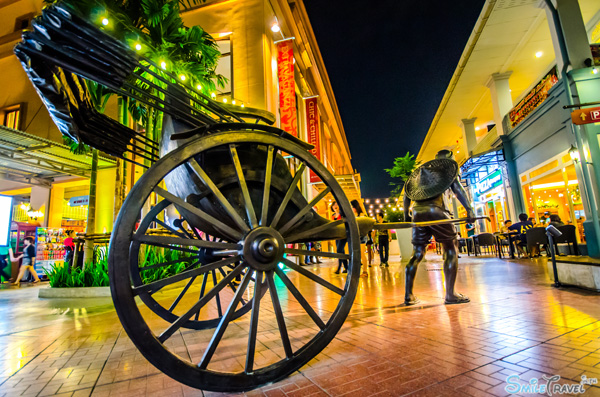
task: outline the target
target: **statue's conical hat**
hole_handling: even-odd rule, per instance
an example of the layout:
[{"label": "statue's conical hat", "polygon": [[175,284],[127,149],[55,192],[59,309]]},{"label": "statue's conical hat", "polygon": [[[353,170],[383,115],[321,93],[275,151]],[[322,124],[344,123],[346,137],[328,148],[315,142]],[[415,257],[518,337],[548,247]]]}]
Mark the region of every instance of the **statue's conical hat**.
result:
[{"label": "statue's conical hat", "polygon": [[442,194],[445,190],[449,188],[458,175],[459,166],[457,162],[451,159],[434,159],[423,164],[411,174],[404,187],[406,195],[413,201],[420,201],[430,199]]}]

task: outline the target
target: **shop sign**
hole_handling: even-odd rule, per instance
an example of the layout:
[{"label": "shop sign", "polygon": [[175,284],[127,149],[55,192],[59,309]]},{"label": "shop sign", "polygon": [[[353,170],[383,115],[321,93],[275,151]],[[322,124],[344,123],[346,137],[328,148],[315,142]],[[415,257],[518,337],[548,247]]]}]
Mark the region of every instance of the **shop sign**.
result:
[{"label": "shop sign", "polygon": [[280,128],[296,137],[298,136],[297,127],[296,102],[295,92],[293,43],[292,39],[277,42],[277,65],[278,71],[279,93],[280,121]]},{"label": "shop sign", "polygon": [[501,170],[498,169],[484,178],[480,181],[476,183],[473,190],[474,195],[477,196],[502,184],[502,177]]},{"label": "shop sign", "polygon": [[11,218],[13,206],[12,203],[13,197],[9,196],[0,195],[0,246],[8,246],[10,241],[9,237],[10,235]]},{"label": "shop sign", "polygon": [[549,90],[559,81],[556,72],[556,66],[518,103],[509,113],[510,123],[512,129],[519,124],[528,115],[534,110],[547,98]]},{"label": "shop sign", "polygon": [[600,122],[600,107],[591,108],[581,109],[576,110],[571,113],[572,122],[577,125],[580,125]]},{"label": "shop sign", "polygon": [[[308,143],[315,147],[310,152],[321,162],[320,135],[318,105],[318,97],[313,97],[306,99],[307,131],[307,135]],[[321,182],[320,178],[310,169],[310,183]]]},{"label": "shop sign", "polygon": [[89,205],[89,195],[85,195],[87,196],[81,196],[73,197],[69,199],[69,206],[73,207],[78,206]]}]

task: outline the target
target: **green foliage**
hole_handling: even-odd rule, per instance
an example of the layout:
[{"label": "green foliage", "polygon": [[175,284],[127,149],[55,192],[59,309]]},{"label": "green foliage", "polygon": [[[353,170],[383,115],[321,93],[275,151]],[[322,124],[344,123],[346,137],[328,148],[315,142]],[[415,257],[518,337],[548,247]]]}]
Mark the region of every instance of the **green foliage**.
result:
[{"label": "green foliage", "polygon": [[139,267],[148,267],[160,263],[175,261],[181,259],[182,261],[170,265],[141,271],[140,274],[142,281],[145,284],[172,276],[186,270],[200,266],[199,264],[190,266],[191,261],[187,260],[191,255],[190,253],[182,252],[174,250],[167,250],[157,247],[151,246],[153,247],[146,247],[143,260]]},{"label": "green foliage", "polygon": [[404,212],[402,211],[388,211],[384,217],[385,222],[403,222],[404,220]]},{"label": "green foliage", "polygon": [[394,187],[391,193],[391,197],[396,197],[400,196],[404,184],[408,179],[415,168],[417,168],[420,164],[420,162],[417,162],[413,155],[408,152],[404,157],[399,157],[395,158],[393,168],[384,170],[393,178],[400,178],[402,182],[398,183],[393,182],[389,184]]},{"label": "green foliage", "polygon": [[[78,267],[70,268],[61,264],[59,265],[54,265],[50,271],[44,270],[48,277],[50,287],[55,288],[90,287],[98,287],[109,286],[107,251],[107,246],[96,246],[94,252],[93,261],[87,263],[83,269]],[[143,270],[140,273],[142,281],[145,284],[178,274],[185,270],[188,270],[200,266],[198,263],[194,264],[194,261],[188,260],[193,254],[151,246],[145,248],[142,255],[143,259],[139,267],[149,267],[156,264],[174,261],[181,259],[181,262],[176,262],[172,264],[151,269]]]},{"label": "green foliage", "polygon": [[91,152],[91,148],[83,143],[82,142],[78,142],[65,135],[63,135],[63,143],[68,146],[71,152],[78,155],[83,155],[88,154]]},{"label": "green foliage", "polygon": [[[227,79],[215,72],[221,54],[214,39],[199,26],[188,28],[183,24],[179,8],[188,9],[207,0],[58,0],[43,0],[48,4],[59,3],[69,8],[133,49],[139,44],[142,48],[136,51],[159,67],[144,62],[144,66],[162,74],[161,63],[165,62],[167,71],[177,75],[186,74],[186,83],[194,90],[199,84],[205,94],[215,90],[217,86],[223,87]],[[97,110],[103,112],[107,100],[112,92],[105,87],[100,86],[95,89],[88,84],[93,103]],[[146,106],[137,101],[131,100],[128,105],[134,121],[145,123],[148,114]],[[129,81],[147,92],[152,96],[159,95],[134,74]],[[136,70],[137,75],[158,84],[154,76],[144,71]],[[101,22],[105,17],[110,23],[104,27]]]},{"label": "green foliage", "polygon": [[55,288],[88,287],[98,287],[109,286],[108,265],[106,259],[100,261],[88,263],[83,269],[76,267],[71,269],[67,266],[62,264],[52,266],[50,271],[44,270],[48,277],[50,287]]}]

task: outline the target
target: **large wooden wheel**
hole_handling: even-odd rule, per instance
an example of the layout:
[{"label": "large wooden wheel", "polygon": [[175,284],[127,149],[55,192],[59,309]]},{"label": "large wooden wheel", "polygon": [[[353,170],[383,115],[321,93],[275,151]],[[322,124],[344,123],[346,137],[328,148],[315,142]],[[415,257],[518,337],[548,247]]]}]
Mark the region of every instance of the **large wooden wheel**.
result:
[{"label": "large wooden wheel", "polygon": [[[316,356],[334,337],[347,317],[356,293],[360,269],[360,245],[358,227],[349,202],[335,178],[319,161],[300,145],[271,133],[246,131],[233,131],[205,136],[176,149],[154,164],[137,182],[124,203],[114,228],[109,251],[109,270],[111,290],[117,312],[126,332],[139,350],[152,364],[174,379],[196,388],[214,391],[244,391],[284,378]],[[303,236],[314,236],[340,222],[323,225],[307,230],[298,227],[311,209],[328,194],[332,194],[346,217],[341,221],[345,226],[349,254],[321,252],[320,257],[349,260],[348,277],[327,281],[320,273],[321,269],[302,267],[289,259],[288,255],[315,255],[314,251],[294,249],[286,244]],[[165,190],[165,178],[179,167],[192,168],[207,190],[205,197],[220,205],[229,219],[219,219]],[[196,159],[206,152],[226,149],[230,154],[243,208],[232,204],[232,198],[224,195],[221,181],[213,180]],[[324,183],[325,189],[290,219],[281,218],[306,168],[315,172]],[[246,176],[253,165],[241,162],[238,152],[243,150],[264,153],[266,158],[261,200],[251,197]],[[284,155],[294,175],[284,192],[273,181],[275,159],[278,153]],[[148,270],[164,268],[179,265],[178,271],[148,281],[144,276]],[[171,205],[182,214],[181,220],[170,223],[163,217]],[[165,259],[150,265],[146,263],[147,253],[158,250]],[[149,233],[150,225],[162,225],[164,232],[158,235]],[[203,220],[210,231],[195,226],[192,217]],[[223,235],[222,239],[206,238],[216,230]]]}]

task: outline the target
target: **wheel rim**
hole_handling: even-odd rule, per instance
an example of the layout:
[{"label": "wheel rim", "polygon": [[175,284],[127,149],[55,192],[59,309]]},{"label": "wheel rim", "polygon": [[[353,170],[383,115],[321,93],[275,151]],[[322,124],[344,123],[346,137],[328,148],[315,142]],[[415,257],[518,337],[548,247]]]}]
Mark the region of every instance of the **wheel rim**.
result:
[{"label": "wheel rim", "polygon": [[[117,312],[128,335],[144,356],[163,372],[181,382],[197,388],[215,391],[237,391],[248,390],[283,378],[299,368],[315,356],[331,341],[342,325],[351,307],[357,288],[360,252],[358,228],[349,203],[337,181],[317,159],[297,144],[268,133],[243,131],[209,135],[177,149],[159,161],[142,176],[130,193],[118,217],[110,246],[109,267],[112,294]],[[343,287],[335,285],[284,257],[283,253],[314,254],[310,251],[292,250],[282,246],[306,211],[325,197],[326,192],[318,196],[299,212],[299,216],[279,225],[281,215],[290,201],[287,193],[274,215],[269,215],[269,190],[274,156],[280,150],[300,163],[296,177],[307,167],[318,175],[337,201],[343,213],[349,215],[344,219],[350,254],[322,253],[321,257],[344,258],[349,261],[348,276]],[[235,228],[215,219],[216,226],[230,237],[228,242],[201,240],[194,235],[181,233],[175,237],[146,235],[147,224],[169,204],[191,210],[189,204],[165,191],[159,185],[172,170],[184,164],[194,163],[198,154],[222,146],[230,148],[245,205],[244,218],[233,208],[227,209]],[[187,266],[181,273],[148,283],[143,282],[132,266],[140,263],[140,246],[166,246],[181,252],[186,245],[195,256],[199,249],[217,249],[221,252],[228,252],[228,256],[212,262]],[[261,205],[252,204],[236,149],[237,145],[259,145],[268,149],[263,199]],[[149,296],[169,286],[180,284],[180,292],[175,300],[188,302],[175,317],[165,318],[155,311],[162,306],[154,298],[142,300],[148,305],[139,309],[134,296]],[[213,302],[236,277],[242,278],[239,284],[225,299],[230,301],[228,307],[209,323],[197,317],[200,327],[191,326],[190,320]],[[337,296],[337,304],[326,320],[326,311],[316,312],[303,295],[310,289],[319,291],[326,300]],[[269,297],[273,314],[270,319],[279,341],[266,340],[259,330],[259,322],[265,317],[261,309],[270,305],[265,297]],[[239,352],[243,347],[245,354],[244,363],[226,367],[229,359],[226,353],[215,356],[218,350],[234,349]],[[143,205],[152,193],[157,193],[161,200],[141,221],[137,229],[136,222]],[[303,337],[299,324],[282,311],[291,307],[304,310],[304,314],[298,314],[298,319],[311,321]],[[197,300],[188,296],[196,279],[202,276],[204,286]],[[268,347],[260,353],[274,352],[280,356],[267,360],[256,360],[257,344]],[[212,279],[212,286],[207,287],[207,273],[213,273],[230,265],[232,270]],[[209,178],[196,162],[193,166],[204,182]],[[238,329],[247,333],[245,346],[240,346]],[[167,321],[167,325],[151,318],[155,313]],[[234,330],[230,338],[223,338],[229,328]],[[295,188],[299,177],[294,179],[288,191]],[[280,296],[287,294],[283,308]],[[290,273],[277,266],[280,261]],[[239,306],[246,292],[246,303]],[[218,198],[218,188],[211,192]],[[189,346],[202,346],[195,350]],[[205,329],[216,325],[215,330]]]}]

